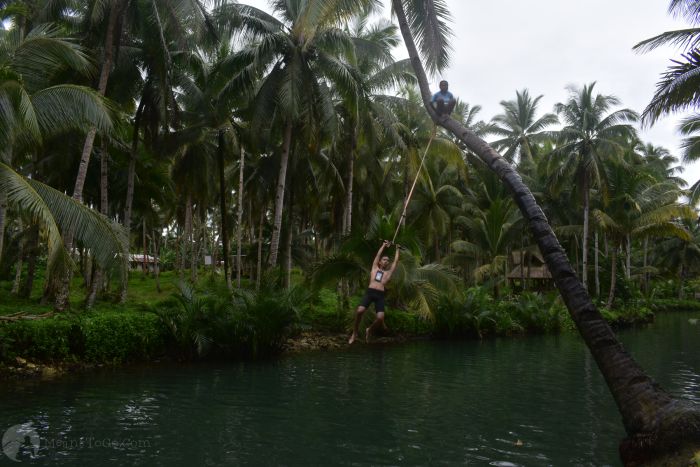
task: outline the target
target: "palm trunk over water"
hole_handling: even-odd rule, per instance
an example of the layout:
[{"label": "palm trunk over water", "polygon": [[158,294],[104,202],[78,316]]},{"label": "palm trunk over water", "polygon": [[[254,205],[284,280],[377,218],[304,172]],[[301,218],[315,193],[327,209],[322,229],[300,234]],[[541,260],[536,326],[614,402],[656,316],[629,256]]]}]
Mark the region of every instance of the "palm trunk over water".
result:
[{"label": "palm trunk over water", "polygon": [[279,248],[279,244],[284,202],[284,197],[286,182],[286,176],[292,137],[292,122],[288,121],[285,131],[279,171],[275,202],[275,209],[273,223],[273,229],[270,249],[269,266],[273,267],[277,265],[277,259]]},{"label": "palm trunk over water", "polygon": [[517,172],[491,147],[472,132],[454,120],[448,118],[440,120],[431,106],[431,91],[406,18],[403,7],[405,0],[391,0],[398,19],[401,32],[419,84],[425,107],[434,122],[442,126],[458,138],[496,174],[510,191],[523,216],[526,220],[575,324],[603,375],[621,414],[624,426],[628,436],[620,445],[620,452],[623,462],[630,464],[670,454],[680,447],[700,447],[700,411],[689,402],[673,398],[645,373],[623,347],[608,324],[599,313],[572,267],[541,209]]}]

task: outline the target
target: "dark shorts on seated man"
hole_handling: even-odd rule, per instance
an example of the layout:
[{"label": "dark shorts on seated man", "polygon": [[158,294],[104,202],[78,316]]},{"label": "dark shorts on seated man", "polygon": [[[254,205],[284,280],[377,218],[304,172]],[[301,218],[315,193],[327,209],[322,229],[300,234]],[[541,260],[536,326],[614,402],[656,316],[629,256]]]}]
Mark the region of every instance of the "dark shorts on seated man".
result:
[{"label": "dark shorts on seated man", "polygon": [[384,312],[384,307],[385,303],[384,296],[385,296],[384,291],[379,290],[371,288],[368,288],[359,305],[367,309],[371,303],[374,303],[376,312]]}]

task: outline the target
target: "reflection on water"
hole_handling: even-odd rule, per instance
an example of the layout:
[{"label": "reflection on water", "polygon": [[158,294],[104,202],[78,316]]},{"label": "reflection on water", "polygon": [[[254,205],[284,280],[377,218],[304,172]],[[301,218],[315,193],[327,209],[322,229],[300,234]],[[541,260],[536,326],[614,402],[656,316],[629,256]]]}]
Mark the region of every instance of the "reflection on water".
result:
[{"label": "reflection on water", "polygon": [[[345,352],[313,353],[266,362],[128,369],[72,376],[53,381],[5,385],[0,390],[0,432],[13,425],[30,422],[42,440],[38,455],[31,460],[30,449],[21,449],[17,460],[44,465],[227,465],[243,463],[297,465],[301,464],[394,465],[456,464],[505,466],[586,465],[617,465],[617,443],[624,435],[617,411],[592,358],[576,336],[565,335],[467,342],[421,342],[383,347],[359,345]],[[700,403],[700,326],[688,323],[698,315],[678,313],[660,316],[651,328],[623,332],[621,338],[634,356],[663,386],[677,395]]]}]

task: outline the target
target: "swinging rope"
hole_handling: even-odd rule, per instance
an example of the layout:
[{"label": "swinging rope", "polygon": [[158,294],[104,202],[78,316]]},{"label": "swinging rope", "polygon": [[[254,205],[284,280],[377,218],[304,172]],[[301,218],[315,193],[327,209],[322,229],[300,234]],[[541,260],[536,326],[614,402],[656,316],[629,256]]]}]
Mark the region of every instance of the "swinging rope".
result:
[{"label": "swinging rope", "polygon": [[437,125],[434,125],[432,133],[421,160],[420,164],[411,188],[404,204],[403,211],[399,220],[396,230],[392,239],[391,244],[393,244],[397,236],[403,222],[405,220],[407,208],[411,198],[419,176],[424,163],[425,158],[434,138],[435,138],[437,130]]}]

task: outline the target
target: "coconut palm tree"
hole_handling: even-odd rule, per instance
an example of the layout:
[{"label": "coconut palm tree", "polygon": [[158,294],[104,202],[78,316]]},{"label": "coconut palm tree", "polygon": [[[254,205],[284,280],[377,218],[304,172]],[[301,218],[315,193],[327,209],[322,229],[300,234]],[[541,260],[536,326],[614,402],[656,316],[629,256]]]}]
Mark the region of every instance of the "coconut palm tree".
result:
[{"label": "coconut palm tree", "polygon": [[6,193],[8,201],[19,211],[23,212],[41,226],[47,240],[48,254],[48,271],[72,265],[71,256],[65,248],[63,238],[64,232],[74,229],[77,240],[90,249],[100,267],[107,269],[115,265],[124,273],[127,266],[127,245],[123,229],[117,224],[101,214],[72,199],[59,191],[37,181],[24,177],[5,164],[0,162],[0,191]]},{"label": "coconut palm tree", "polygon": [[458,258],[466,259],[474,262],[473,276],[477,283],[487,279],[492,283],[495,298],[499,296],[499,284],[503,278],[509,252],[516,240],[521,234],[521,216],[512,200],[507,194],[495,176],[482,168],[480,175],[481,181],[465,201],[462,215],[455,218],[455,224],[463,229],[465,240],[457,240],[451,245],[455,254],[450,261],[454,261]]},{"label": "coconut palm tree", "polygon": [[[44,138],[91,124],[105,130],[111,129],[111,114],[104,101],[89,88],[55,82],[57,75],[66,69],[88,75],[92,70],[89,60],[82,49],[74,42],[66,38],[57,27],[50,24],[42,24],[28,31],[18,29],[0,30],[0,67],[3,71],[0,81],[0,144],[3,149],[0,155],[0,162],[12,164],[13,152],[31,152],[41,144]],[[6,194],[0,189],[0,260],[2,251],[6,206]]]},{"label": "coconut palm tree", "polygon": [[697,219],[691,220],[683,220],[682,225],[690,235],[684,238],[677,236],[664,239],[657,246],[654,256],[656,256],[656,263],[672,273],[678,281],[678,299],[684,299],[684,284],[686,277],[690,274],[697,273],[697,265],[700,264],[700,225]]},{"label": "coconut palm tree", "polygon": [[615,290],[616,268],[617,264],[616,257],[618,250],[624,250],[626,260],[625,277],[630,280],[632,267],[631,261],[633,241],[637,238],[676,236],[684,240],[689,240],[689,234],[679,221],[695,218],[695,213],[689,206],[678,203],[681,192],[675,184],[667,181],[658,182],[649,175],[640,170],[635,170],[625,163],[609,164],[606,169],[610,183],[609,194],[601,209],[595,209],[593,215],[601,229],[605,232],[612,246],[611,269],[611,281],[607,305],[608,309],[612,306]]},{"label": "coconut palm tree", "polygon": [[492,143],[497,149],[504,151],[503,156],[510,162],[518,161],[532,163],[532,146],[543,138],[547,136],[546,128],[560,122],[555,114],[548,113],[536,119],[537,108],[542,95],[532,98],[526,88],[521,91],[516,91],[516,100],[501,101],[500,105],[504,108],[504,113],[498,115],[493,118],[488,133],[502,137]]},{"label": "coconut palm tree", "polygon": [[585,288],[588,284],[588,244],[590,201],[590,190],[596,188],[604,190],[606,186],[603,165],[607,159],[621,156],[623,142],[630,139],[636,139],[635,129],[627,122],[637,121],[637,114],[629,109],[621,109],[607,113],[620,102],[615,96],[594,94],[594,82],[581,88],[569,87],[570,96],[566,103],[556,103],[555,110],[562,118],[565,126],[559,131],[559,145],[556,152],[566,157],[558,175],[560,182],[573,179],[579,188],[583,203],[582,262],[582,281]]},{"label": "coconut palm tree", "polygon": [[575,274],[545,217],[528,188],[522,182],[516,171],[492,148],[472,132],[452,119],[439,118],[430,104],[431,96],[429,85],[414,38],[416,37],[430,69],[435,70],[444,65],[448,57],[445,32],[448,28],[446,21],[448,10],[443,0],[431,0],[416,2],[409,0],[391,0],[418,81],[426,110],[433,120],[458,137],[496,173],[512,194],[536,241],[574,322],[597,363],[618,406],[628,437],[624,440],[620,450],[623,461],[643,460],[674,452],[679,445],[700,446],[700,411],[695,407],[671,396],[660,388],[641,368],[622,347],[609,326],[595,307],[582,284]]},{"label": "coconut palm tree", "polygon": [[[287,171],[294,133],[299,131],[303,125],[314,121],[322,125],[329,125],[334,119],[333,106],[327,82],[345,94],[356,94],[357,83],[354,78],[351,65],[341,59],[342,51],[351,49],[353,45],[351,36],[339,27],[341,23],[366,8],[378,5],[374,0],[281,0],[272,2],[273,9],[280,16],[280,20],[249,7],[229,6],[239,10],[240,28],[255,34],[255,43],[244,51],[250,61],[251,67],[260,70],[269,70],[258,89],[253,102],[254,115],[252,121],[253,126],[260,128],[269,127],[270,123],[280,125],[282,141],[269,261],[270,266],[277,265],[286,183]],[[266,25],[260,28],[261,20]]]}]

